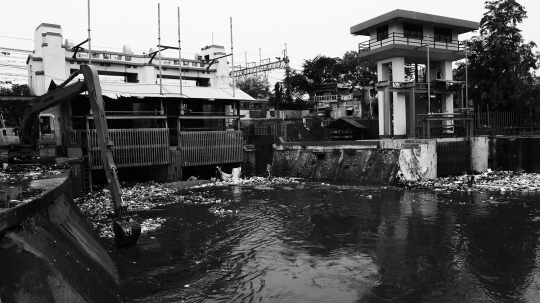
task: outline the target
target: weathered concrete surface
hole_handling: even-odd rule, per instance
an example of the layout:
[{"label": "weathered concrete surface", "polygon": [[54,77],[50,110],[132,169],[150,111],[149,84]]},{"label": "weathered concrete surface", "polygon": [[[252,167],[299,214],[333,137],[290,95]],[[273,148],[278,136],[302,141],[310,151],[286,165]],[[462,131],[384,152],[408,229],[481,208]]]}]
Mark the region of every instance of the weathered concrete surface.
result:
[{"label": "weathered concrete surface", "polygon": [[471,171],[478,173],[485,172],[488,168],[489,144],[489,137],[470,137],[471,159]]},{"label": "weathered concrete surface", "polygon": [[250,177],[255,175],[256,159],[255,154],[256,156],[256,152],[254,148],[248,148],[244,147],[243,153],[242,174],[245,176]]},{"label": "weathered concrete surface", "polygon": [[355,180],[365,182],[381,182],[385,183],[393,181],[399,168],[398,164],[399,150],[365,149],[334,149],[330,148],[322,149],[306,149],[299,147],[292,147],[284,148],[276,147],[274,153],[274,159],[273,166],[275,176],[291,176],[312,179],[345,180]]},{"label": "weathered concrete surface", "polygon": [[121,281],[114,264],[101,244],[95,232],[74,204],[68,192],[69,180],[68,173],[53,178],[33,182],[34,187],[46,190],[41,196],[34,200],[18,207],[0,213],[0,294],[1,302],[121,302],[123,298]]},{"label": "weathered concrete surface", "polygon": [[435,179],[437,176],[437,150],[436,141],[432,140],[408,140],[409,142],[401,144],[400,148],[399,166],[405,180],[408,181],[417,181],[431,179]]},{"label": "weathered concrete surface", "polygon": [[309,142],[282,144],[274,147],[274,173],[278,176],[292,176],[313,179],[346,180],[368,182],[380,182],[384,183],[391,182],[396,178],[397,172],[401,171],[404,178],[410,181],[416,181],[437,178],[437,163],[436,140],[419,140],[401,139],[399,140],[358,141],[346,146],[346,142],[323,142],[327,144],[316,142]]}]

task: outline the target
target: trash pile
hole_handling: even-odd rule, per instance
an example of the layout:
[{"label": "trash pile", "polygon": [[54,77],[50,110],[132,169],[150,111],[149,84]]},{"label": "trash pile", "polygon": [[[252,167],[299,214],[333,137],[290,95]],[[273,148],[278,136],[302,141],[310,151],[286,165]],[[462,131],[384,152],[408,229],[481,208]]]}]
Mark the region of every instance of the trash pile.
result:
[{"label": "trash pile", "polygon": [[[181,203],[187,207],[200,206],[217,206],[208,212],[221,216],[230,212],[222,208],[230,203],[229,200],[218,199],[213,197],[211,193],[196,193],[191,191],[181,194],[173,187],[168,184],[162,184],[150,181],[145,183],[122,183],[122,196],[124,204],[132,217],[141,223],[141,231],[142,233],[159,228],[162,224],[166,222],[166,218],[159,218],[142,220],[137,214],[131,212],[153,209],[164,206],[177,203]],[[76,198],[75,202],[91,224],[98,233],[100,237],[109,238],[114,238],[114,233],[112,227],[112,222],[115,218],[113,204],[111,200],[109,190],[103,187],[96,187],[94,191],[80,198]]]},{"label": "trash pile", "polygon": [[412,189],[425,189],[439,191],[477,191],[486,192],[490,191],[511,192],[536,192],[540,191],[540,174],[534,173],[517,172],[509,171],[492,171],[489,169],[482,174],[472,175],[466,175],[442,177],[432,180],[428,180],[417,182],[400,182],[399,186]]},{"label": "trash pile", "polygon": [[212,179],[213,182],[194,186],[191,188],[198,188],[218,186],[241,185],[251,185],[255,186],[266,185],[266,186],[277,185],[290,184],[299,183],[298,178],[280,177],[270,177],[272,178],[254,176],[256,177],[252,177],[243,179],[241,178],[236,180],[230,179],[226,181],[219,181],[216,179]]},{"label": "trash pile", "polygon": [[65,169],[71,168],[67,165],[63,164],[25,164],[18,164],[14,165],[8,165],[0,166],[0,182],[20,182],[31,181],[44,178],[48,176],[61,174]]}]

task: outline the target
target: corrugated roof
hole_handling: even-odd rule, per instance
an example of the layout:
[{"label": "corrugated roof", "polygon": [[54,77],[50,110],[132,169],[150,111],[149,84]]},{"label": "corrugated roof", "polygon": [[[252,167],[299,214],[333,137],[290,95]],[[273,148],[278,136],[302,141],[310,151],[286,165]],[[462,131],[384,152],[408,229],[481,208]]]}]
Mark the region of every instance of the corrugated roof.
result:
[{"label": "corrugated roof", "polygon": [[246,93],[238,89],[235,89],[235,95],[233,98],[233,90],[228,88],[226,89],[207,87],[196,87],[188,86],[182,88],[182,95],[180,95],[180,90],[179,86],[171,85],[162,85],[162,91],[163,95],[160,95],[160,89],[158,84],[142,84],[120,83],[101,83],[102,94],[112,99],[117,99],[120,97],[152,97],[175,98],[190,98],[209,99],[232,100],[255,100]]}]

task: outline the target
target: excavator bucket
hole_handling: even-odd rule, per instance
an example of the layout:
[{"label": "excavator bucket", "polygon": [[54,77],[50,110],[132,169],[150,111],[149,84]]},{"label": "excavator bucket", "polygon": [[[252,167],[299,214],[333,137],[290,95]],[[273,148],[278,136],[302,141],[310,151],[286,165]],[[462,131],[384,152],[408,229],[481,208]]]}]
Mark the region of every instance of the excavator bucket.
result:
[{"label": "excavator bucket", "polygon": [[113,221],[113,229],[115,236],[115,241],[117,246],[121,246],[133,244],[136,244],[139,237],[141,233],[141,226],[139,222],[130,217],[124,217]]}]

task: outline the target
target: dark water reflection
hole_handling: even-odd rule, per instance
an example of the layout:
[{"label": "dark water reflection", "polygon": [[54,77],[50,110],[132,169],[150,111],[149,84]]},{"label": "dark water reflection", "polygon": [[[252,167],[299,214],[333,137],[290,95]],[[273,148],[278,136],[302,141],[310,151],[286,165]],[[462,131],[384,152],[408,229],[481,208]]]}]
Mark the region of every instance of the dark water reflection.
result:
[{"label": "dark water reflection", "polygon": [[142,235],[137,246],[112,252],[124,279],[129,300],[135,302],[422,302],[540,302],[540,283],[538,246],[540,230],[540,195],[411,192],[375,187],[340,185],[322,186],[316,182],[272,190],[249,187],[232,187],[215,189],[216,195],[235,200],[229,208],[238,212],[233,216],[218,217],[201,208],[185,208],[179,204],[165,209],[144,214],[148,217],[168,217],[162,229]]}]

